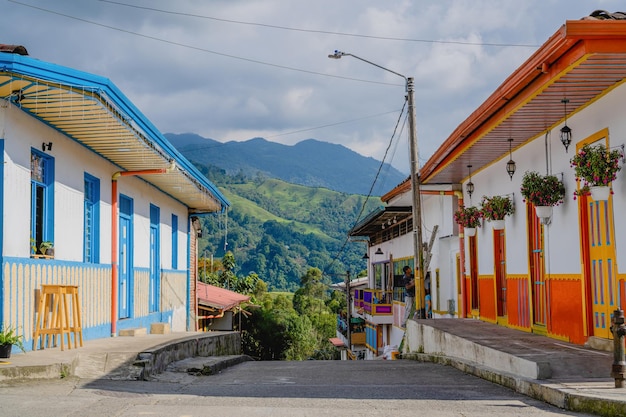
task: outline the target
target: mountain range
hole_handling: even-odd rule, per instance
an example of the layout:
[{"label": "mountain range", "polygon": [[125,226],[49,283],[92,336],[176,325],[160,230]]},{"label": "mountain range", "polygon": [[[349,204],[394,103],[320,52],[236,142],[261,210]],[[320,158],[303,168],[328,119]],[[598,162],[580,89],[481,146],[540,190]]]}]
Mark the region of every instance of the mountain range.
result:
[{"label": "mountain range", "polygon": [[255,138],[240,142],[231,141],[224,143],[192,133],[176,134],[167,132],[166,137],[190,162],[219,167],[229,175],[242,174],[250,179],[258,176],[283,180],[289,183],[311,187],[320,187],[351,194],[369,195],[372,188],[371,195],[381,196],[408,177],[387,163],[383,164],[373,158],[363,156],[343,146],[313,139],[308,139],[291,146],[268,141],[262,138]]}]

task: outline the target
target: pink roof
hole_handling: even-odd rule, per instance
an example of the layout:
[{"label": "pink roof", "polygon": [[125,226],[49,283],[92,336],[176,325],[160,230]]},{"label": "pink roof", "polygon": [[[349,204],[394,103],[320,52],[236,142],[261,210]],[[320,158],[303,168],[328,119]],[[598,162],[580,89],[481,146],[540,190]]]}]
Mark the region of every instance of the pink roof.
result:
[{"label": "pink roof", "polygon": [[197,295],[199,304],[201,304],[222,310],[227,310],[250,300],[250,297],[222,288],[200,282],[197,282]]}]

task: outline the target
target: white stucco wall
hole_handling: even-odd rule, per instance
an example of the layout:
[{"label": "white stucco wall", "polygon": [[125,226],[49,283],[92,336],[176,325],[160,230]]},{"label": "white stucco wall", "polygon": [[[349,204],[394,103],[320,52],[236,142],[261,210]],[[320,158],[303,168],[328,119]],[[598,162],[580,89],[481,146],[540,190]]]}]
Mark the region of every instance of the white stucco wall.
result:
[{"label": "white stucco wall", "polygon": [[[31,201],[30,188],[30,162],[31,148],[41,150],[43,142],[53,142],[52,150],[45,152],[54,158],[55,175],[54,194],[54,229],[55,259],[60,260],[83,262],[83,226],[84,172],[100,179],[100,264],[111,263],[111,177],[119,168],[98,156],[85,147],[29,116],[11,104],[0,107],[0,139],[4,139],[4,228],[3,243],[5,256],[28,258],[30,253],[30,214]],[[161,256],[161,268],[170,269],[172,264],[171,229],[171,213],[178,215],[178,269],[186,269],[187,249],[187,208],[137,177],[121,177],[118,182],[118,191],[134,199],[134,259],[136,267],[149,267],[149,216],[151,203],[160,208]]]}]

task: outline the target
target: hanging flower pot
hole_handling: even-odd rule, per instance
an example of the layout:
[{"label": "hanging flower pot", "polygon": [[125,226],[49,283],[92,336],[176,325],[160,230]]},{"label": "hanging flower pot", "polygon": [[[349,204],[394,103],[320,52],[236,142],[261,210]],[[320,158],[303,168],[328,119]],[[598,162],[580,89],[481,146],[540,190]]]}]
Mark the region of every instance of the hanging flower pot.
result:
[{"label": "hanging flower pot", "polygon": [[464,228],[464,232],[466,236],[474,236],[476,232],[476,228],[481,226],[480,222],[483,217],[483,213],[479,208],[475,207],[468,207],[460,206],[458,210],[454,214],[454,218],[455,222]]},{"label": "hanging flower pot", "polygon": [[541,219],[551,218],[552,214],[552,206],[535,206],[536,215]]},{"label": "hanging flower pot", "polygon": [[[523,177],[520,191],[525,201],[532,203],[535,207],[544,206],[558,206],[564,202],[565,192],[565,188],[563,182],[553,175],[542,175],[535,171],[527,171]],[[538,217],[542,217],[538,213]]]},{"label": "hanging flower pot", "polygon": [[482,211],[485,218],[490,221],[494,230],[500,230],[504,229],[505,223],[505,217],[513,214],[515,210],[514,211],[513,201],[507,196],[493,196],[491,197],[483,196],[482,201]]},{"label": "hanging flower pot", "polygon": [[[610,193],[609,187],[611,182],[616,180],[617,174],[622,168],[620,163],[625,158],[622,149],[607,149],[603,144],[591,145],[587,144],[582,147],[570,161],[572,167],[574,167],[576,180],[580,182],[581,189],[589,187],[593,200],[607,200]],[[598,186],[606,188],[603,195],[594,195],[594,188]]]},{"label": "hanging flower pot", "polygon": [[492,220],[491,223],[494,230],[503,230],[505,227],[505,220]]},{"label": "hanging flower pot", "polygon": [[596,201],[604,201],[608,200],[610,193],[610,187],[606,186],[590,186],[589,189],[590,189],[591,197]]}]

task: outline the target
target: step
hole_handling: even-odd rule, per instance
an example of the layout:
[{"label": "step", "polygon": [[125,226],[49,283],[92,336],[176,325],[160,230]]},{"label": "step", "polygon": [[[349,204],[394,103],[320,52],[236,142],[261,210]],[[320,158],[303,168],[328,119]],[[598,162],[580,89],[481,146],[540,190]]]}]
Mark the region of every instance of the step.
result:
[{"label": "step", "polygon": [[143,336],[147,335],[147,329],[143,327],[139,328],[131,328],[127,329],[119,330],[119,335],[120,337],[127,336],[135,337],[139,336]]}]

